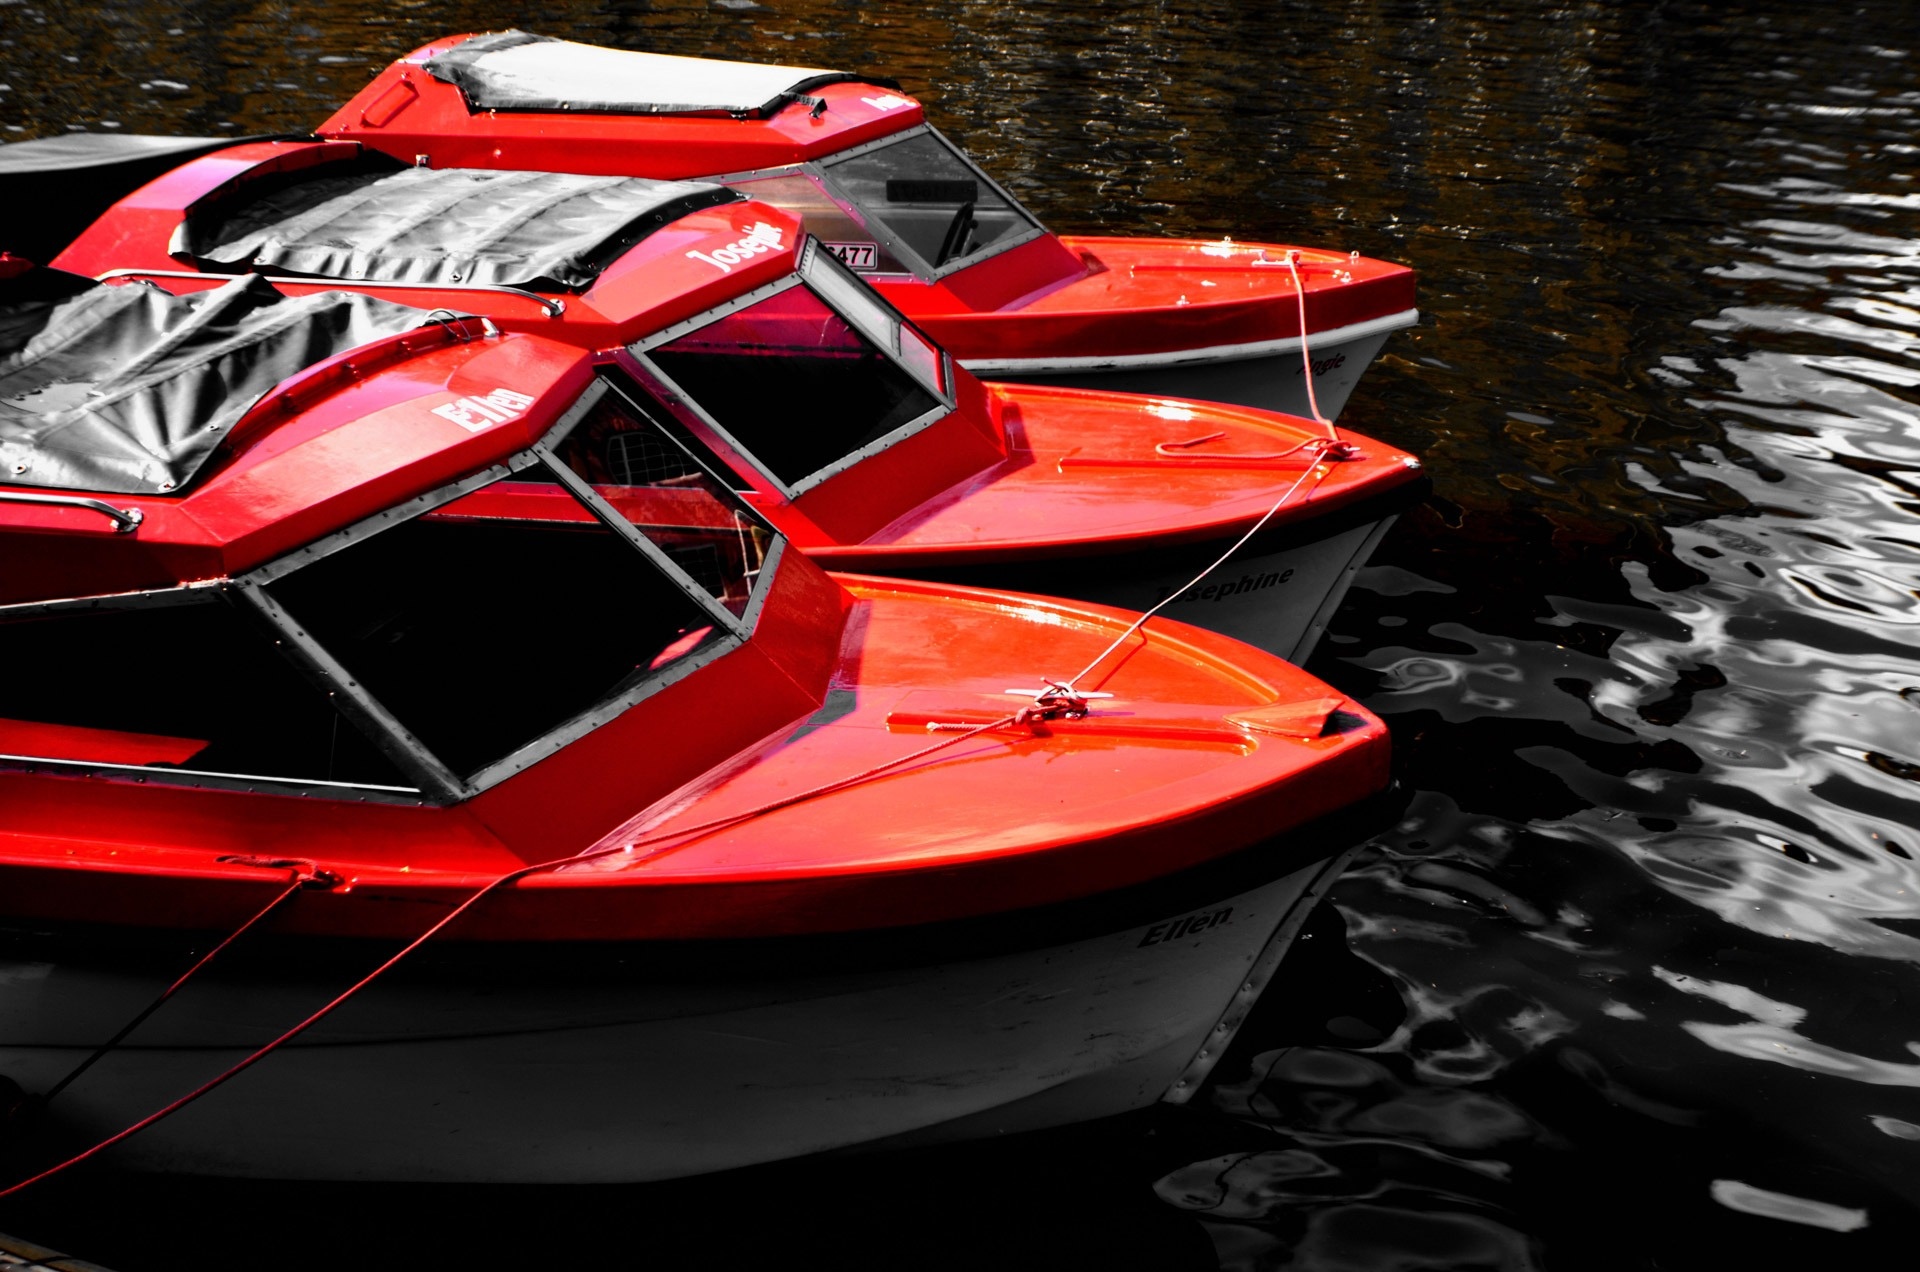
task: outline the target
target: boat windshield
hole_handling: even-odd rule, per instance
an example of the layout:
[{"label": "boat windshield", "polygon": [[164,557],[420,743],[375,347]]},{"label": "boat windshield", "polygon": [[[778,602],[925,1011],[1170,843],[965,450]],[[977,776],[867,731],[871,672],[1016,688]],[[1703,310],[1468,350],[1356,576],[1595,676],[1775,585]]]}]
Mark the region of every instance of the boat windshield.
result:
[{"label": "boat windshield", "polygon": [[645,532],[691,578],[736,616],[743,616],[771,545],[772,534],[736,496],[737,475],[673,416],[633,388],[602,378],[581,398],[579,422],[554,447],[555,457],[628,521]]},{"label": "boat windshield", "polygon": [[800,167],[716,178],[751,198],[771,204],[795,216],[841,260],[860,272],[936,274],[953,270],[1044,232],[1037,220],[936,131],[921,127]]},{"label": "boat windshield", "polygon": [[[632,525],[571,474],[535,452],[495,479],[469,482],[419,517],[375,529],[349,532],[314,558],[282,572],[270,566],[261,589],[322,659],[330,659],[439,764],[469,786],[483,786],[525,766],[733,644],[773,538],[730,494],[709,484],[669,488],[683,497],[655,499],[644,526]],[[505,669],[531,657],[539,670],[524,678],[503,679]]]},{"label": "boat windshield", "polygon": [[419,500],[410,519],[391,510],[239,578],[151,592],[0,607],[0,665],[34,670],[0,684],[0,764],[140,771],[143,780],[295,790],[417,802],[423,794],[454,801],[524,768],[741,642],[750,631],[781,542],[737,497],[690,460],[644,460],[634,447],[599,448],[617,467],[585,481],[551,447],[584,449],[604,441],[590,402],[564,419],[545,442],[504,465]]},{"label": "boat windshield", "polygon": [[1041,232],[1039,223],[941,135],[930,130],[912,132],[819,161],[824,177],[870,224],[885,227],[898,254],[903,249],[935,272],[967,262]]},{"label": "boat windshield", "polygon": [[342,786],[418,794],[415,784],[368,738],[341,717],[334,693],[306,678],[284,655],[279,635],[230,588],[204,586],[98,600],[10,606],[0,611],[0,664],[16,670],[0,687],[0,759],[108,770],[138,770],[153,777],[203,785],[207,780],[284,781],[307,787]]},{"label": "boat windshield", "polygon": [[761,467],[791,497],[943,416],[953,405],[947,360],[939,349],[814,240],[808,243],[798,274],[633,346],[641,363],[697,408],[729,445]]}]

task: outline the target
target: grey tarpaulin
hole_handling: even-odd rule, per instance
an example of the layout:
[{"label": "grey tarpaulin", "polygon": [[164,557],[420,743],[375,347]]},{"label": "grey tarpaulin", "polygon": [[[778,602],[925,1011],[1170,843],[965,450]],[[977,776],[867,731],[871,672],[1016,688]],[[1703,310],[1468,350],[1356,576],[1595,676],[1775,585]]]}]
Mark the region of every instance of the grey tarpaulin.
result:
[{"label": "grey tarpaulin", "polygon": [[768,116],[814,89],[836,82],[861,82],[896,87],[890,80],[819,68],[733,62],[610,49],[514,31],[477,36],[427,61],[426,68],[434,77],[459,87],[470,111],[488,110],[638,114]]},{"label": "grey tarpaulin", "polygon": [[159,175],[205,154],[265,137],[188,138],[119,134],[72,133],[0,145],[0,249],[43,263],[51,260],[115,202]]},{"label": "grey tarpaulin", "polygon": [[421,311],[341,291],[287,299],[259,278],[239,279],[211,291],[176,297],[147,284],[48,286],[71,277],[41,269],[0,283],[0,483],[109,493],[146,494],[183,490],[236,421],[270,388],[332,355],[422,324]]},{"label": "grey tarpaulin", "polygon": [[280,185],[251,202],[226,202],[190,216],[177,232],[172,249],[209,265],[370,281],[481,284],[570,291],[589,284],[605,266],[657,228],[696,210],[745,197],[721,186],[609,176],[467,169],[372,171],[357,170]]}]

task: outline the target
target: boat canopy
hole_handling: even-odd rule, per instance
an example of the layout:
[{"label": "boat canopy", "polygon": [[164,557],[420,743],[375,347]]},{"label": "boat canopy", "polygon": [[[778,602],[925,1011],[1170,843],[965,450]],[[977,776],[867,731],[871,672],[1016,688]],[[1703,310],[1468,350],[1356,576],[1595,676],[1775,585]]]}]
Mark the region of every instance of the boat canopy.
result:
[{"label": "boat canopy", "polygon": [[513,30],[474,37],[426,62],[428,73],[459,88],[471,112],[484,110],[765,117],[823,85],[851,81],[891,86],[892,81],[821,68],[752,64],[602,48]]},{"label": "boat canopy", "polygon": [[377,166],[352,165],[353,171],[274,185],[255,198],[224,199],[189,211],[168,249],[209,265],[368,281],[428,284],[456,283],[572,291],[588,285],[614,260],[657,229],[695,211],[745,197],[720,185],[542,172],[400,168],[383,159]]},{"label": "boat canopy", "polygon": [[8,209],[5,228],[0,230],[0,248],[37,261],[49,261],[116,202],[148,182],[200,156],[260,138],[212,137],[176,137],[113,133],[68,133],[0,145],[0,205]]},{"label": "boat canopy", "polygon": [[212,290],[177,296],[146,284],[108,285],[41,268],[0,280],[0,483],[124,494],[168,493],[188,486],[230,430],[260,397],[287,379],[337,354],[421,325],[421,311],[367,297],[331,291],[300,298],[284,297],[259,278],[238,279]]}]

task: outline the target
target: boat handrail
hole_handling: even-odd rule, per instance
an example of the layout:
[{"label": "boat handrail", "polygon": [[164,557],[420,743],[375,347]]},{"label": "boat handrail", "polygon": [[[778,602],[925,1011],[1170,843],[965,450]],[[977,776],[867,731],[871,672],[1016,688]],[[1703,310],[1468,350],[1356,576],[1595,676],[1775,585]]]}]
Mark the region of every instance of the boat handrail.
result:
[{"label": "boat handrail", "polygon": [[116,533],[131,534],[144,520],[144,512],[136,507],[120,509],[102,500],[75,495],[32,493],[20,491],[0,490],[0,502],[73,507],[97,512],[115,521]]},{"label": "boat handrail", "polygon": [[565,311],[565,303],[558,298],[548,297],[527,289],[503,285],[468,283],[395,281],[325,276],[280,276],[259,274],[132,268],[117,268],[95,276],[95,281],[103,282],[123,277],[144,277],[230,280],[256,276],[267,282],[283,284],[344,284],[353,286],[419,290],[471,291],[510,295],[530,300],[542,306],[549,318],[559,318]]}]

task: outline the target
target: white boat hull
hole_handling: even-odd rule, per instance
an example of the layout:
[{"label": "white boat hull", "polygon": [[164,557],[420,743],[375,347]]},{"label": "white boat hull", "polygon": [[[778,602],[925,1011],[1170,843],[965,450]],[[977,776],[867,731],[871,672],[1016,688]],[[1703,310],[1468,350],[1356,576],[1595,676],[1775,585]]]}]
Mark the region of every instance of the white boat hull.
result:
[{"label": "white boat hull", "polygon": [[[1232,558],[1198,587],[1188,590],[1161,609],[1160,615],[1226,634],[1298,664],[1304,662],[1313,651],[1356,576],[1396,518],[1388,516],[1303,544]],[[1144,612],[1188,582],[1206,561],[1197,557],[1194,562],[1131,577],[1110,576],[1094,587],[1071,592],[1075,597]]]},{"label": "white boat hull", "polygon": [[[1312,418],[1315,403],[1323,419],[1337,419],[1358,382],[1391,333],[1418,321],[1417,310],[1343,328],[1310,338],[1307,357],[1303,358],[1299,338],[1164,354],[1056,359],[966,359],[962,365],[982,378],[1225,402]],[[1313,368],[1313,404],[1308,399],[1306,369],[1309,360]]]},{"label": "white boat hull", "polygon": [[[241,1177],[426,1181],[601,1182],[660,1180],[858,1146],[986,1136],[1109,1115],[1188,1093],[1227,1041],[1312,902],[1345,862],[1343,855],[1276,860],[1285,873],[1181,913],[1040,948],[903,968],[786,974],[775,957],[760,975],[527,977],[401,978],[378,984],[313,1031],[190,1107],[111,1150],[108,1160],[124,1168]],[[58,1098],[50,1110],[54,1133],[76,1145],[106,1137],[218,1073],[320,1004],[352,974],[284,980],[254,973],[206,974]],[[156,993],[167,975],[20,961],[0,958],[0,1072],[32,1092],[45,1090]]]}]

